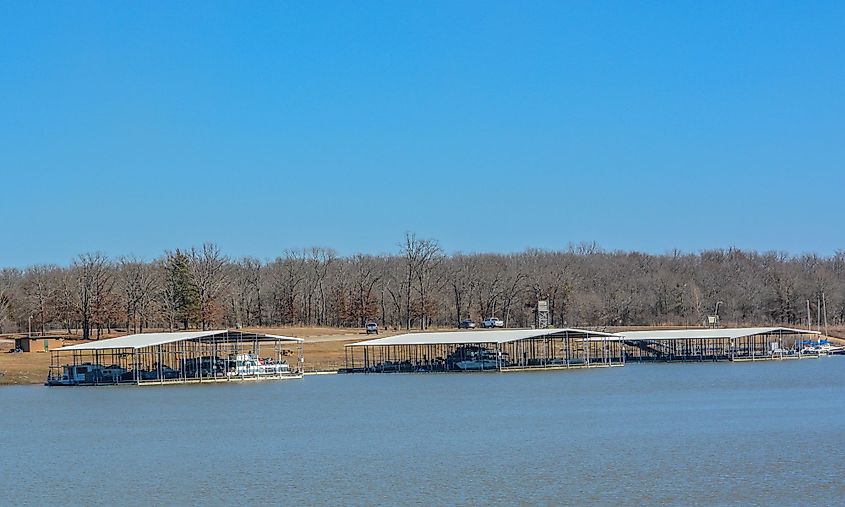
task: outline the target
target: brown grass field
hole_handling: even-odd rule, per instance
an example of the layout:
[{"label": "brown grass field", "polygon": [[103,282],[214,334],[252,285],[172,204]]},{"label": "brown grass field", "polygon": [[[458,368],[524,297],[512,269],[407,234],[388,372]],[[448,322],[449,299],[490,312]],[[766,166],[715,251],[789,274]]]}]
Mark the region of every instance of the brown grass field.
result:
[{"label": "brown grass field", "polygon": [[[344,348],[346,344],[369,339],[362,330],[343,328],[308,327],[290,327],[286,328],[250,328],[244,330],[304,338],[305,371],[331,371],[343,367],[345,359]],[[14,346],[14,341],[0,338],[0,385],[29,384],[39,384],[45,381],[50,363],[50,353],[40,352],[11,354],[5,352]],[[830,335],[834,342],[845,343],[845,325],[830,328]],[[401,331],[381,331],[378,337],[389,336],[402,333]],[[636,329],[652,329],[648,327],[639,327]],[[114,334],[103,338],[118,336]],[[369,338],[376,338],[372,334]]]}]

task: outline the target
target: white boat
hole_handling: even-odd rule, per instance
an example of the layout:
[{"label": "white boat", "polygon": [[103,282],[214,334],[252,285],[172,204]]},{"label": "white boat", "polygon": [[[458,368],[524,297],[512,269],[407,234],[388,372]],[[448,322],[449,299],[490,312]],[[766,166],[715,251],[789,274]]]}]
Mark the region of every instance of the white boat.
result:
[{"label": "white boat", "polygon": [[498,365],[497,361],[494,359],[473,359],[469,360],[459,361],[455,363],[458,368],[462,370],[493,370],[497,369]]},{"label": "white boat", "polygon": [[62,376],[52,376],[48,378],[47,385],[60,386],[65,385],[67,386],[81,383],[92,382],[94,372],[97,372],[103,367],[99,364],[86,363],[79,365],[66,365],[63,367]]},{"label": "white boat", "polygon": [[838,355],[845,354],[845,347],[832,345],[828,340],[822,340],[814,344],[804,347],[801,351],[802,354],[823,356],[830,355]]},{"label": "white boat", "polygon": [[504,365],[503,361],[497,359],[496,353],[485,348],[476,346],[464,346],[455,350],[449,357],[449,362],[459,369],[465,371],[491,370],[495,370]]},{"label": "white boat", "polygon": [[284,361],[278,362],[265,358],[260,358],[255,354],[238,354],[235,358],[233,367],[230,360],[230,368],[226,375],[231,377],[252,376],[278,376],[290,374],[290,366]]},{"label": "white boat", "polygon": [[58,386],[66,386],[82,384],[100,384],[117,383],[121,381],[124,374],[126,374],[127,370],[117,365],[113,365],[105,367],[99,364],[89,363],[85,363],[77,365],[63,365],[61,378],[60,376],[48,377],[47,385]]}]

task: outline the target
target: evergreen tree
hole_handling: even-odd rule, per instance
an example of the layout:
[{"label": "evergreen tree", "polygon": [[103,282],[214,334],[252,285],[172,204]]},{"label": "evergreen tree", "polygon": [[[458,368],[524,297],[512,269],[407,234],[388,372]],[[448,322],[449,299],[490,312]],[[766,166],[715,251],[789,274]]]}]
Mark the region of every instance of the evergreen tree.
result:
[{"label": "evergreen tree", "polygon": [[192,279],[190,268],[190,258],[178,248],[175,252],[168,254],[166,262],[166,287],[172,307],[171,309],[174,320],[182,325],[183,329],[187,329],[191,323],[197,323],[199,319],[199,291]]}]

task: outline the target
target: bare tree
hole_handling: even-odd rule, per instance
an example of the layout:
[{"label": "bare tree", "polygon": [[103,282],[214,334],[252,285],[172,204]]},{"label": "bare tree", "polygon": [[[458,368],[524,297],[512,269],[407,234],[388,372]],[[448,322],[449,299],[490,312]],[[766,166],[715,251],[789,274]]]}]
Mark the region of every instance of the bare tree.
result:
[{"label": "bare tree", "polygon": [[455,312],[454,317],[454,321],[457,325],[464,317],[471,318],[470,309],[474,297],[478,282],[479,264],[476,256],[468,256],[461,254],[457,254],[452,257],[447,269],[447,278],[453,300]]},{"label": "bare tree", "polygon": [[133,258],[120,258],[118,269],[126,327],[134,332],[142,332],[147,322],[154,301],[154,297],[158,287],[158,282],[153,266]]},{"label": "bare tree", "polygon": [[98,338],[102,328],[102,324],[107,312],[110,297],[109,293],[113,286],[113,278],[107,258],[101,252],[81,254],[74,263],[72,270],[74,274],[76,301],[76,308],[81,322],[83,339],[90,339],[92,323],[97,326]]},{"label": "bare tree", "polygon": [[288,250],[268,266],[270,272],[272,305],[276,323],[288,325],[302,320],[298,305],[298,299],[301,292],[301,288],[305,281],[307,269],[305,257],[303,252],[294,250]]},{"label": "bare tree", "polygon": [[211,243],[206,243],[199,249],[192,248],[190,252],[190,271],[193,283],[197,290],[198,298],[199,323],[202,330],[207,330],[210,324],[217,320],[220,312],[219,299],[223,291],[226,280],[224,268],[228,260],[222,255],[217,246]]},{"label": "bare tree", "polygon": [[0,272],[0,333],[5,332],[6,328],[13,324],[14,319],[12,315],[15,302],[18,298],[15,293],[22,282],[22,276],[19,270],[11,268],[3,268]]},{"label": "bare tree", "polygon": [[718,301],[723,324],[806,324],[806,301],[811,301],[814,325],[820,320],[823,300],[830,326],[845,325],[845,250],[830,256],[809,255],[793,256],[776,252],[759,253],[732,248],[691,254],[677,251],[656,255],[633,252],[605,252],[593,243],[580,244],[563,251],[530,250],[512,254],[444,254],[437,242],[407,234],[396,254],[339,256],[327,248],[289,250],[277,259],[265,264],[251,257],[229,262],[214,245],[168,253],[150,262],[125,257],[114,263],[101,254],[83,254],[68,267],[36,266],[26,269],[0,268],[0,329],[26,331],[29,320],[43,332],[63,327],[70,334],[77,328],[88,338],[119,323],[136,332],[151,328],[206,327],[219,324],[360,326],[369,318],[379,318],[385,327],[404,328],[452,325],[464,318],[501,317],[509,327],[532,326],[537,299],[549,299],[552,324],[603,326],[663,324],[686,325],[702,323]]},{"label": "bare tree", "polygon": [[41,335],[45,334],[46,323],[52,319],[51,311],[57,306],[54,300],[58,287],[58,268],[54,266],[40,265],[27,269],[23,285],[27,301],[28,310],[30,314],[37,317],[37,324]]},{"label": "bare tree", "polygon": [[[314,247],[308,250],[307,258],[308,263],[311,268],[311,275],[309,278],[311,291],[308,295],[309,306],[307,323],[312,323],[311,316],[313,310],[316,325],[326,325],[326,319],[327,300],[326,291],[326,279],[330,269],[337,259],[337,255],[335,251],[331,249],[318,247]],[[311,304],[313,296],[317,298],[315,304]]]},{"label": "bare tree", "polygon": [[250,257],[246,257],[237,261],[230,266],[228,277],[231,283],[229,297],[231,305],[231,320],[239,325],[251,326],[256,325],[263,326],[263,312],[261,296],[263,267],[261,261]]},{"label": "bare tree", "polygon": [[376,302],[373,296],[374,289],[381,279],[384,269],[383,265],[384,261],[382,258],[359,254],[354,256],[349,260],[352,267],[352,276],[354,280],[355,299],[354,312],[358,326],[365,326],[367,319],[373,318],[376,311]]},{"label": "bare tree", "polygon": [[406,260],[407,276],[406,299],[407,303],[406,318],[406,326],[410,330],[412,322],[412,311],[411,296],[413,290],[417,297],[417,317],[419,318],[420,328],[424,330],[428,327],[432,311],[430,294],[440,280],[437,269],[443,261],[444,257],[441,248],[436,240],[426,239],[418,239],[415,234],[407,233],[403,247],[403,253]]}]

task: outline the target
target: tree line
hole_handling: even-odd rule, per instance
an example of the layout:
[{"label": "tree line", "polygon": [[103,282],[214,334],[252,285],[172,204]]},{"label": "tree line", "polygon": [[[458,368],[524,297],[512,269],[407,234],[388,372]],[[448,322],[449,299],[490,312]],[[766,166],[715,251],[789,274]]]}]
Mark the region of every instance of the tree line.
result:
[{"label": "tree line", "polygon": [[408,233],[394,254],[340,256],[333,249],[317,247],[287,250],[266,262],[252,257],[228,258],[213,244],[170,251],[149,262],[130,257],[111,259],[99,253],[80,254],[69,266],[46,265],[0,269],[0,332],[76,332],[84,338],[96,338],[109,331],[141,332],[151,329],[210,329],[220,327],[286,326],[301,325],[360,327],[370,320],[395,329],[426,329],[433,326],[453,326],[462,319],[502,318],[508,327],[529,327],[534,324],[537,300],[548,300],[552,326],[699,325],[718,307],[722,323],[807,325],[808,300],[812,325],[825,318],[832,326],[845,323],[845,250],[828,257],[809,254],[794,256],[776,252],[761,253],[730,248],[692,253],[676,251],[662,255],[604,250],[591,243],[570,246],[566,251],[527,250],[519,253],[444,253],[438,242]]}]

